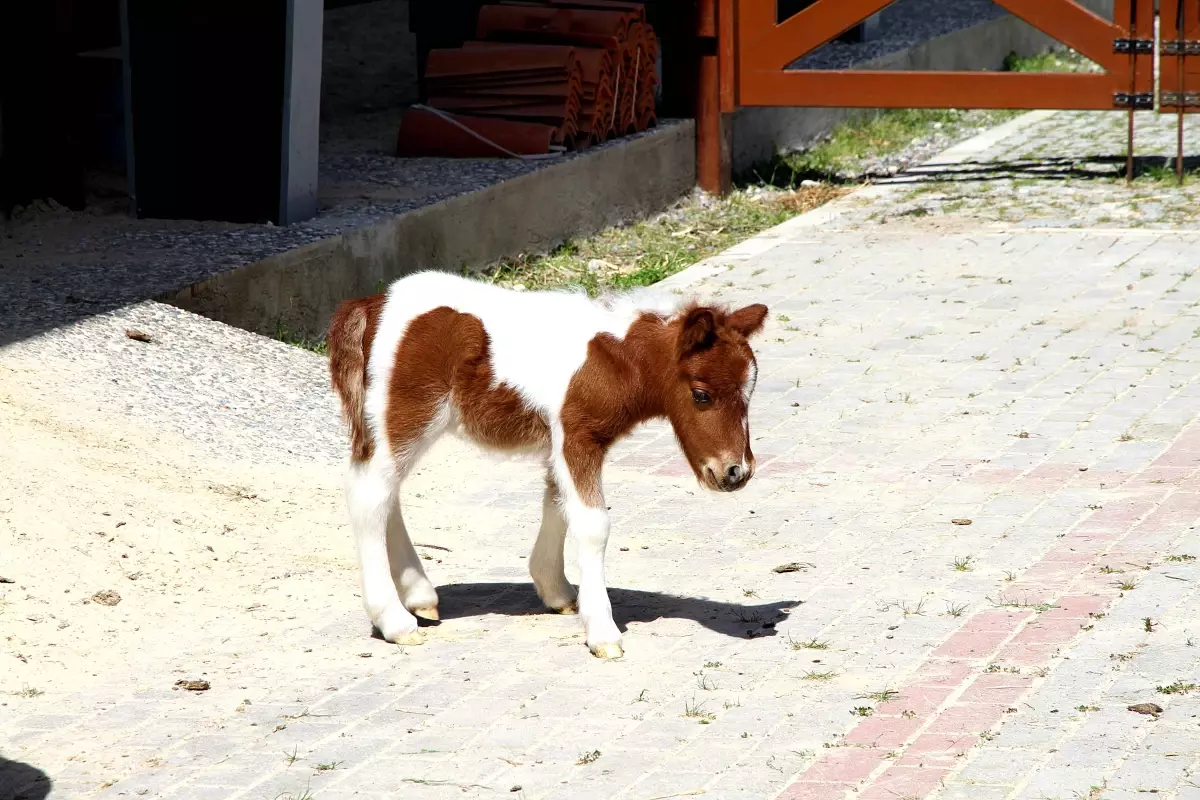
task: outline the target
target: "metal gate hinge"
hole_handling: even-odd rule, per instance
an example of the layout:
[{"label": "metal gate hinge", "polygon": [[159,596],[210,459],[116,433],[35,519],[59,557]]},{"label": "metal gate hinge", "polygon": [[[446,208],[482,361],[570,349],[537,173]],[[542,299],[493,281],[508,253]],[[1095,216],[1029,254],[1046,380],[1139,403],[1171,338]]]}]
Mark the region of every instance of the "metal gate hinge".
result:
[{"label": "metal gate hinge", "polygon": [[1153,54],[1154,50],[1154,39],[1126,38],[1119,38],[1114,40],[1113,47],[1114,53],[1118,53],[1129,54],[1133,53],[1140,54]]},{"label": "metal gate hinge", "polygon": [[1113,99],[1113,107],[1125,109],[1150,110],[1154,109],[1154,96],[1152,92],[1135,93],[1123,92],[1115,92]]},{"label": "metal gate hinge", "polygon": [[1174,56],[1183,55],[1187,56],[1200,55],[1200,40],[1163,40],[1161,47],[1161,54]]},{"label": "metal gate hinge", "polygon": [[1183,104],[1180,103],[1181,94],[1178,92],[1169,92],[1165,91],[1160,93],[1160,105],[1163,107],[1180,108],[1200,108],[1200,92],[1185,92],[1182,94]]}]

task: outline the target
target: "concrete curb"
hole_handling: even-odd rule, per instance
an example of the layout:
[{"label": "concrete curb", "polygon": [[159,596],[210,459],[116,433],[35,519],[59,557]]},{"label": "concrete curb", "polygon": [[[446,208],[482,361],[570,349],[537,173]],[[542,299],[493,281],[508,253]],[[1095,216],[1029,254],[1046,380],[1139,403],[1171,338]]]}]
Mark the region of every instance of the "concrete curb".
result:
[{"label": "concrete curb", "polygon": [[860,205],[862,200],[874,200],[894,192],[896,187],[915,182],[917,178],[905,179],[905,175],[926,176],[935,174],[944,167],[962,163],[984,152],[1003,140],[1053,116],[1057,111],[1033,111],[995,127],[951,147],[928,160],[884,182],[869,185],[820,207],[799,215],[740,243],[718,255],[705,259],[655,284],[660,288],[680,292],[701,281],[720,274],[749,259],[762,254],[788,238],[789,234],[797,230],[819,227],[829,224]]}]

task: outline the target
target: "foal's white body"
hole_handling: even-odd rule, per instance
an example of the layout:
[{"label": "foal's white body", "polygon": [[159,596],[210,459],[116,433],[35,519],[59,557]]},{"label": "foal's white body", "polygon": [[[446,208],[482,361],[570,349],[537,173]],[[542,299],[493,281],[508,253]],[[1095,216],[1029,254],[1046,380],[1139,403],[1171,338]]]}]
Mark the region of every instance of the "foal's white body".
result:
[{"label": "foal's white body", "polygon": [[386,423],[390,379],[401,340],[413,319],[442,306],[480,319],[489,338],[494,384],[504,384],[519,394],[527,406],[542,417],[550,430],[550,447],[536,452],[547,460],[548,478],[541,526],[529,565],[538,593],[549,607],[569,612],[576,609],[576,594],[563,574],[563,548],[568,532],[577,543],[580,577],[577,607],[586,628],[588,646],[599,655],[620,655],[621,636],[613,620],[605,586],[604,555],[610,524],[603,502],[598,507],[582,501],[563,455],[562,409],[571,379],[586,361],[589,343],[600,333],[622,338],[639,315],[650,313],[668,316],[680,309],[680,299],[649,294],[631,295],[606,302],[593,301],[581,293],[545,292],[519,293],[447,274],[427,272],[405,278],[390,286],[367,362],[368,377],[364,408],[367,425],[376,445],[369,461],[350,464],[347,486],[349,508],[360,559],[363,599],[369,617],[387,641],[419,644],[421,638],[413,611],[436,610],[437,596],[410,541],[400,512],[398,487],[420,457],[437,438],[458,428],[454,403],[445,402],[417,442],[399,450],[389,442]]}]

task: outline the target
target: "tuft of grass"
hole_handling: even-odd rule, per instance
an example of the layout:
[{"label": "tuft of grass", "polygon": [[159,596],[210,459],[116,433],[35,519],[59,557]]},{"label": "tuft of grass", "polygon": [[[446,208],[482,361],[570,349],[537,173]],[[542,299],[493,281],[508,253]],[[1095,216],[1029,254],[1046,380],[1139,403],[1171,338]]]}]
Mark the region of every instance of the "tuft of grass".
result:
[{"label": "tuft of grass", "polygon": [[1189,682],[1177,681],[1166,686],[1159,686],[1155,689],[1160,693],[1169,695],[1176,694],[1186,694],[1197,689],[1197,684]]},{"label": "tuft of grass", "polygon": [[968,606],[966,603],[958,604],[947,602],[946,607],[946,614],[955,618],[960,617],[964,614]]},{"label": "tuft of grass", "polygon": [[901,602],[899,606],[905,617],[910,616],[923,616],[926,603],[926,598],[921,598],[914,606],[906,602]]},{"label": "tuft of grass", "polygon": [[696,263],[795,216],[834,200],[850,190],[840,187],[823,184],[786,190],[738,190],[721,199],[695,195],[684,200],[673,209],[649,220],[607,229],[593,236],[571,240],[547,254],[523,254],[500,262],[481,276],[484,280],[511,288],[534,290],[579,287],[592,296],[614,290],[625,290],[652,285]]},{"label": "tuft of grass", "polygon": [[322,763],[317,764],[315,768],[318,772],[332,771],[338,768],[343,762],[335,761],[334,762]]},{"label": "tuft of grass", "polygon": [[1004,59],[1003,70],[1011,72],[1035,73],[1056,72],[1094,72],[1102,70],[1095,63],[1073,51],[1059,52],[1042,53],[1030,56],[1020,56],[1013,52]]},{"label": "tuft of grass", "polygon": [[591,751],[586,751],[580,755],[576,762],[577,765],[587,765],[593,763],[601,757],[601,753],[598,749]]},{"label": "tuft of grass", "polygon": [[897,690],[884,689],[879,691],[867,693],[855,696],[855,699],[861,699],[872,700],[878,703],[886,703],[899,694]]},{"label": "tuft of grass", "polygon": [[316,800],[315,795],[311,792],[311,788],[307,787],[298,793],[286,792],[276,797],[275,800]]},{"label": "tuft of grass", "polygon": [[751,609],[739,608],[736,613],[738,620],[743,623],[757,623],[762,621],[761,615],[757,610]]},{"label": "tuft of grass", "polygon": [[793,650],[826,650],[830,647],[828,641],[821,641],[814,637],[806,641],[792,639],[789,635],[789,644]]},{"label": "tuft of grass", "polygon": [[707,724],[716,719],[716,715],[705,710],[705,703],[696,701],[695,696],[689,701],[685,701],[685,711],[683,715],[686,718],[692,718],[699,719],[702,724]]},{"label": "tuft of grass", "polygon": [[[1178,176],[1173,159],[1166,159],[1157,163],[1140,166],[1135,172],[1135,178],[1140,182],[1159,184],[1178,184]],[[1184,185],[1192,184],[1197,175],[1196,170],[1184,170]]]},{"label": "tuft of grass", "polygon": [[292,331],[280,317],[276,322],[275,329],[272,338],[289,345],[321,355],[328,355],[327,343],[324,337],[316,337]]},{"label": "tuft of grass", "polygon": [[769,174],[768,182],[775,183],[783,176],[787,181],[818,180],[832,182],[844,181],[857,170],[857,165],[864,160],[899,151],[934,127],[954,126],[962,121],[963,112],[954,110],[901,109],[849,120],[839,125],[818,144],[802,152],[780,156],[758,171],[760,175]]},{"label": "tuft of grass", "polygon": [[1004,667],[996,663],[992,663],[985,668],[984,672],[989,674],[996,673],[1021,674],[1021,668],[1016,666]]},{"label": "tuft of grass", "polygon": [[963,572],[972,571],[974,558],[972,556],[968,555],[963,557],[957,557],[953,560],[952,565],[955,571]]},{"label": "tuft of grass", "polygon": [[1032,610],[1039,612],[1044,612],[1057,608],[1057,605],[1052,603],[1031,603],[1025,598],[1020,599],[1001,595],[995,599],[989,598],[985,598],[996,607],[1001,608],[1008,608]]},{"label": "tuft of grass", "polygon": [[1184,563],[1196,561],[1196,557],[1188,554],[1175,554],[1166,556],[1165,561],[1173,563]]},{"label": "tuft of grass", "polygon": [[1131,580],[1124,580],[1117,583],[1118,588],[1122,591],[1134,591],[1138,586],[1138,582]]},{"label": "tuft of grass", "polygon": [[807,671],[801,676],[803,680],[822,681],[826,681],[834,679],[836,676],[836,672],[832,670],[825,671]]},{"label": "tuft of grass", "polygon": [[868,717],[874,715],[874,708],[867,706],[859,706],[851,709],[851,715],[862,717]]},{"label": "tuft of grass", "polygon": [[32,698],[40,696],[44,694],[44,691],[32,686],[26,685],[22,689],[11,693],[16,696],[26,698]]}]

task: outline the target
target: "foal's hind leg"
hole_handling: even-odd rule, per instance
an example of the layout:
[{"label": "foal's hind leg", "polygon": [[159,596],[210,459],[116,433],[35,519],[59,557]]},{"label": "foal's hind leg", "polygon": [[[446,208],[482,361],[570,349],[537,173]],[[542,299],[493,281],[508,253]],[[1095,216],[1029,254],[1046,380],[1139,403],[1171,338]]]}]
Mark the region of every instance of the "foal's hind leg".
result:
[{"label": "foal's hind leg", "polygon": [[577,613],[576,591],[566,579],[564,571],[564,549],[567,524],[561,509],[561,498],[553,477],[548,475],[544,495],[542,524],[530,560],[530,571],[538,594],[546,606],[561,613]]},{"label": "foal's hind leg", "polygon": [[347,480],[347,501],[359,559],[363,603],[369,619],[386,641],[398,644],[421,645],[423,638],[417,627],[417,621],[401,600],[389,566],[388,527],[396,505],[398,483],[394,464],[383,450],[378,448],[370,461],[351,465]]},{"label": "foal's hind leg", "polygon": [[433,620],[438,620],[438,598],[434,586],[425,574],[421,561],[410,540],[402,515],[398,497],[389,516],[387,530],[387,549],[393,582],[405,607],[418,617]]},{"label": "foal's hind leg", "polygon": [[348,487],[348,497],[359,555],[364,605],[372,622],[386,640],[398,644],[421,644],[423,639],[412,611],[436,617],[437,595],[423,570],[405,530],[398,502],[400,484],[424,452],[444,431],[449,421],[449,411],[444,399],[415,402],[399,392],[394,392],[390,403],[405,410],[409,429],[400,431],[388,448],[379,445],[368,463],[352,465]]}]

